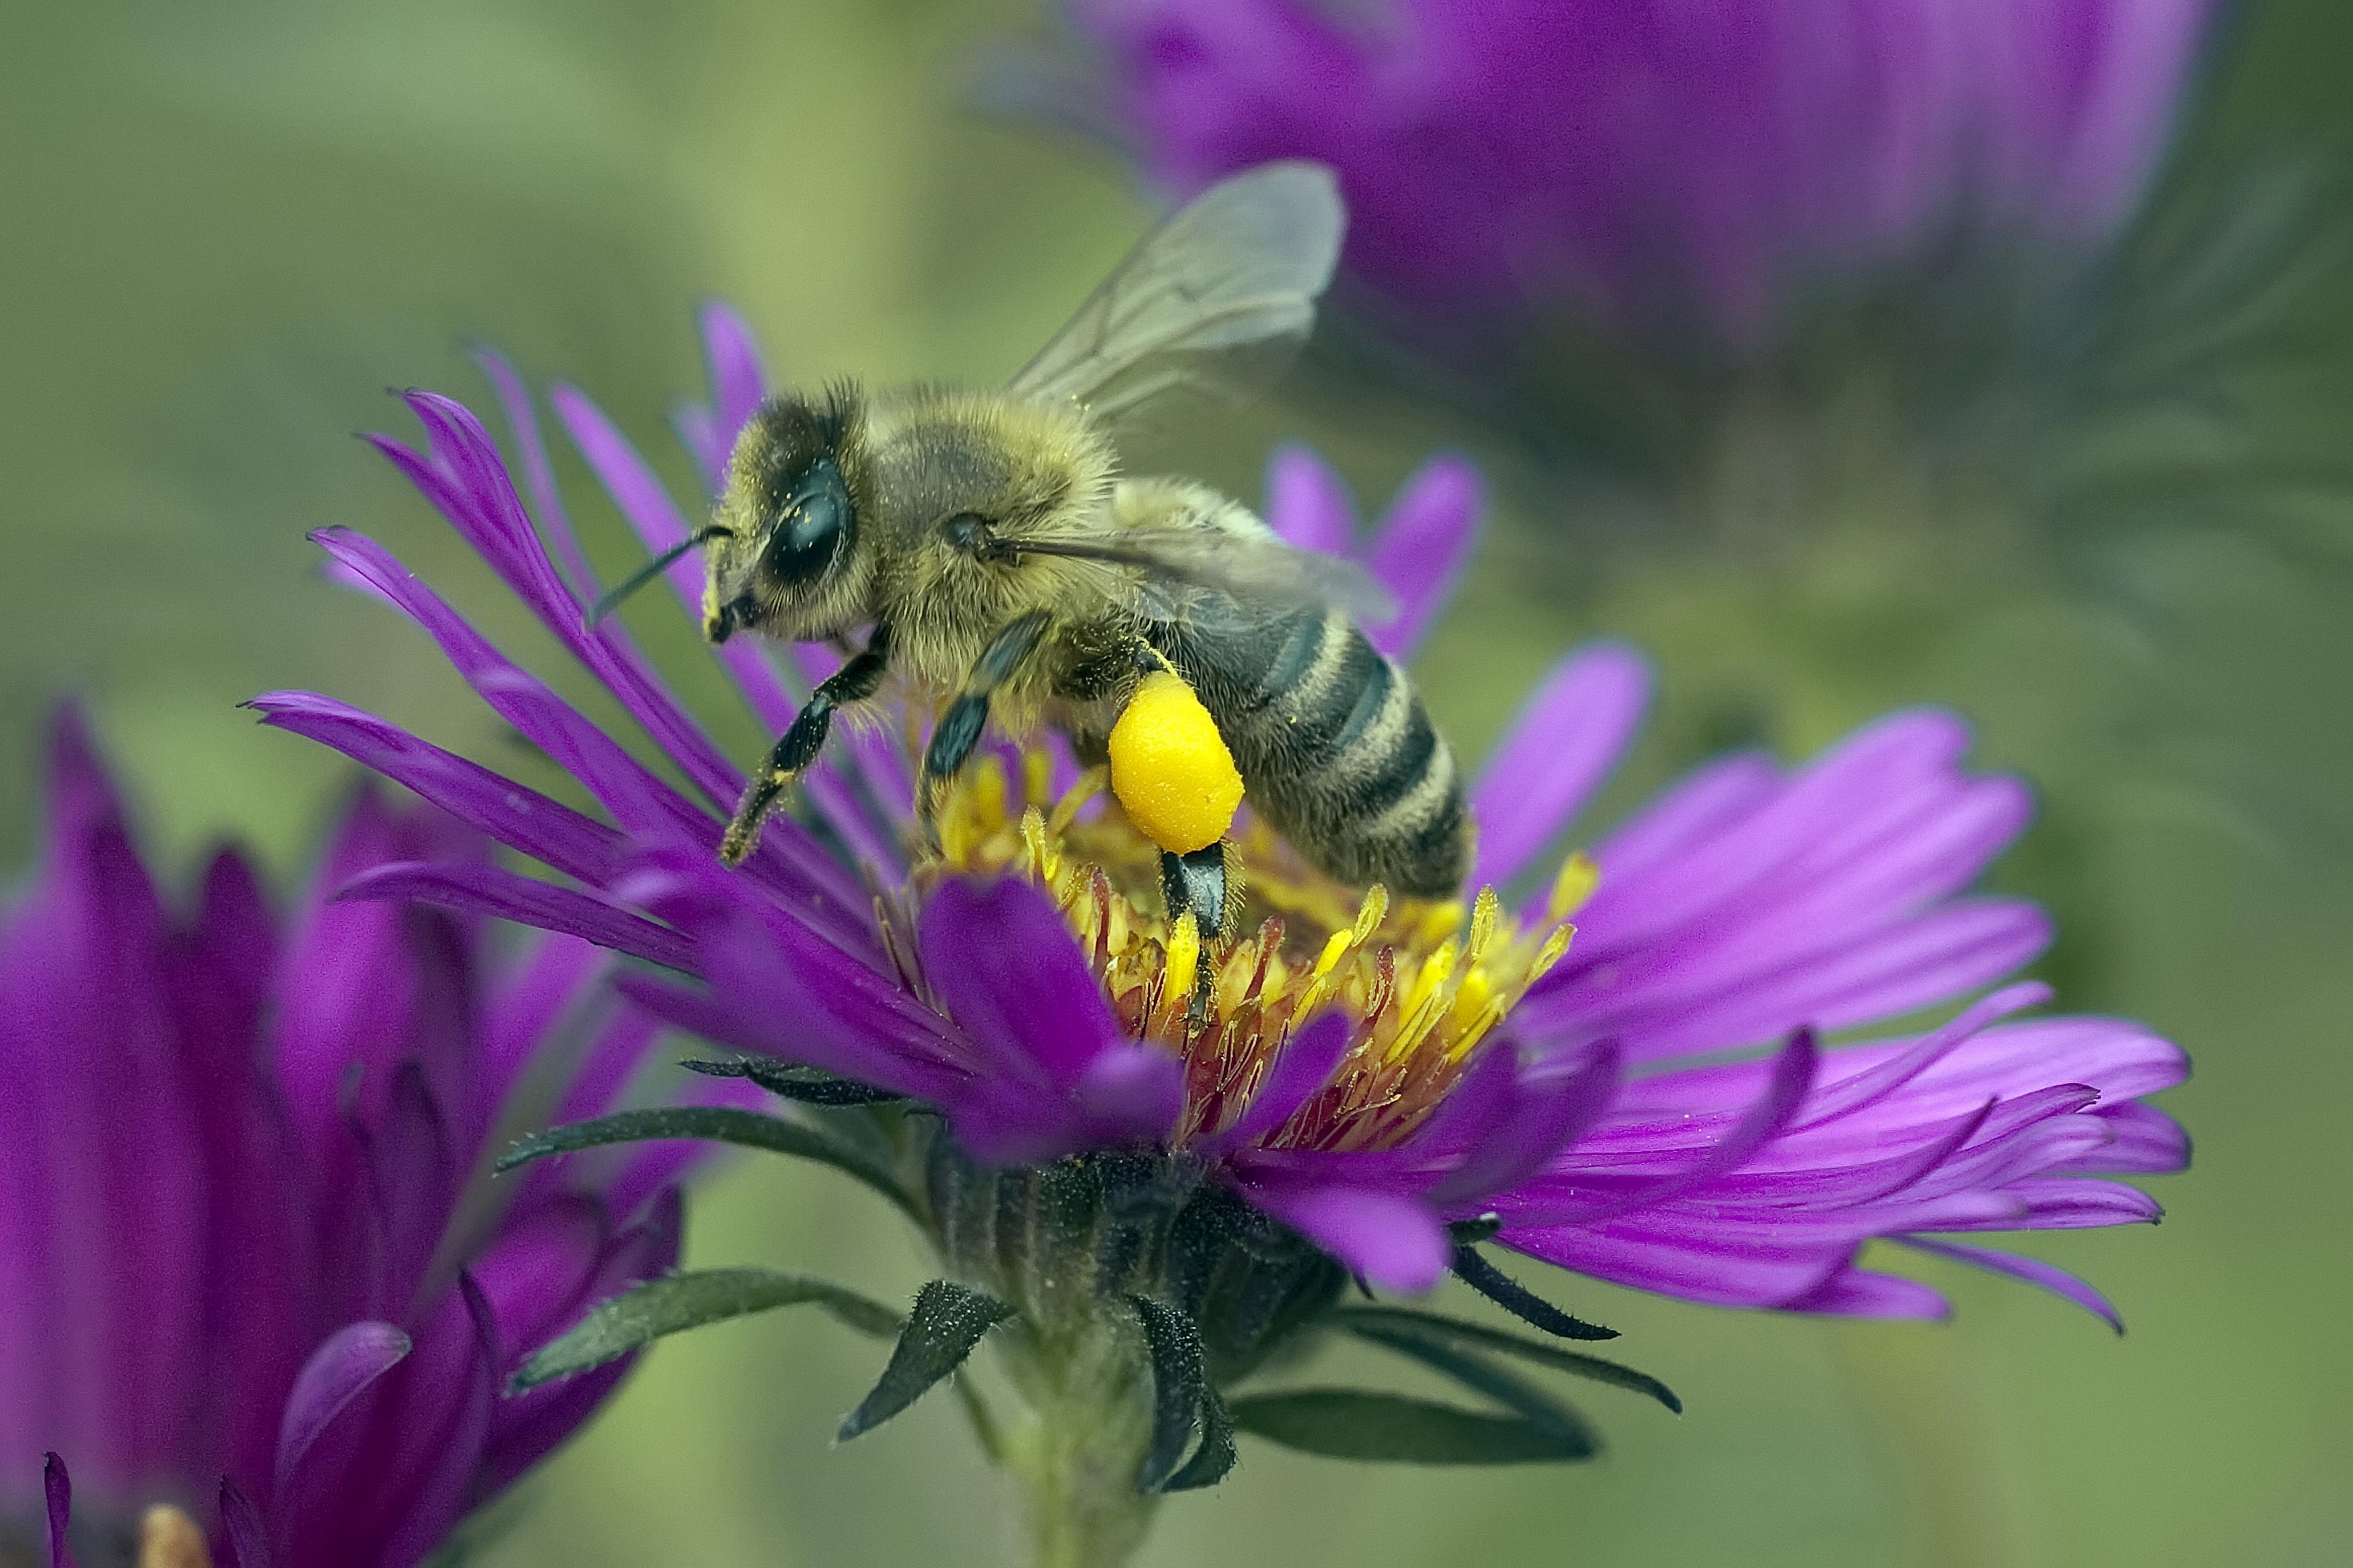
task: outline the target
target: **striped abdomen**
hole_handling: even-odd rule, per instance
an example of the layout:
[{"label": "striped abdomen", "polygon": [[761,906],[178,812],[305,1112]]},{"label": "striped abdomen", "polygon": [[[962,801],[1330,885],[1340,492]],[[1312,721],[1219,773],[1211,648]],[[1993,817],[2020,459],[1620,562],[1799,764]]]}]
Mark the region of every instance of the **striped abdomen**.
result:
[{"label": "striped abdomen", "polygon": [[1196,688],[1235,757],[1252,807],[1321,869],[1359,888],[1379,882],[1401,896],[1442,899],[1459,894],[1471,856],[1462,791],[1454,760],[1406,675],[1376,649],[1345,615],[1324,606],[1250,606],[1213,595],[1201,614],[1148,628],[1147,634]]}]

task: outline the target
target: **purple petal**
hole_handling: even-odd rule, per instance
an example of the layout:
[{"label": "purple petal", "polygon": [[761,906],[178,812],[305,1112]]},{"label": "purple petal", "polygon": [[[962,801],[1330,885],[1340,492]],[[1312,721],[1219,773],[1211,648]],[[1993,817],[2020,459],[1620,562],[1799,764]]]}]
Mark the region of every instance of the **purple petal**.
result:
[{"label": "purple petal", "polygon": [[595,944],[550,933],[536,940],[526,961],[508,974],[493,997],[482,1023],[484,1089],[489,1103],[503,1107],[516,1081],[539,1063],[559,1025],[581,1010],[602,992],[601,981],[611,962]]},{"label": "purple petal", "polygon": [[1350,1022],[1345,1013],[1325,1013],[1292,1036],[1282,1047],[1271,1070],[1240,1117],[1224,1131],[1194,1140],[1192,1147],[1205,1158],[1215,1158],[1229,1150],[1253,1143],[1278,1130],[1329,1080],[1352,1045]]},{"label": "purple petal", "polygon": [[[578,1430],[635,1366],[635,1356],[500,1401],[470,1506],[478,1506],[503,1491]],[[645,1223],[614,1239],[598,1262],[596,1273],[576,1298],[575,1312],[675,1268],[680,1256],[683,1209],[674,1188],[655,1203]],[[543,1345],[543,1339],[512,1342],[501,1336],[511,1371]],[[573,1319],[568,1316],[554,1327],[568,1328]]]},{"label": "purple petal", "polygon": [[1029,884],[1009,877],[987,883],[960,878],[944,880],[924,906],[917,935],[924,975],[948,1015],[996,1063],[997,1070],[1068,1089],[1121,1036],[1107,1000],[1054,905]]},{"label": "purple petal", "polygon": [[1977,1002],[1901,1055],[1825,1088],[1807,1107],[1800,1131],[1869,1105],[1894,1092],[1994,1021],[2050,1000],[2051,988],[2036,981],[2006,987]]},{"label": "purple petal", "polygon": [[1385,625],[1366,629],[1366,636],[1381,652],[1396,659],[1409,658],[1451,594],[1474,542],[1484,494],[1476,468],[1460,458],[1440,458],[1423,465],[1393,501],[1369,552],[1368,566],[1398,602],[1398,613]]},{"label": "purple petal", "polygon": [[1656,1215],[1645,1214],[1593,1225],[1522,1227],[1510,1226],[1496,1237],[1503,1245],[1567,1269],[1632,1288],[1711,1304],[1745,1307],[1780,1307],[1815,1292],[1845,1261],[1858,1238],[1852,1236],[1792,1240],[1718,1226],[1711,1237],[1700,1238],[1662,1227]]},{"label": "purple petal", "polygon": [[1890,1320],[1940,1320],[1950,1315],[1950,1304],[1939,1292],[1915,1280],[1849,1267],[1841,1269],[1812,1292],[1784,1304],[1788,1310],[1817,1314]]},{"label": "purple petal", "polygon": [[346,1325],[332,1334],[305,1363],[288,1398],[281,1422],[274,1470],[281,1487],[292,1477],[327,1427],[365,1390],[409,1354],[414,1345],[407,1333],[387,1321],[364,1321]]},{"label": "purple petal", "polygon": [[266,1528],[254,1503],[226,1477],[220,1483],[218,1497],[222,1548],[220,1568],[272,1568],[273,1559],[269,1544]]},{"label": "purple petal", "polygon": [[1356,524],[1354,501],[1337,473],[1311,447],[1288,443],[1277,448],[1269,462],[1266,521],[1279,536],[1296,548],[1343,556],[1354,554]]},{"label": "purple petal", "polygon": [[[575,443],[650,552],[660,553],[687,537],[690,527],[649,465],[590,399],[572,387],[557,385],[550,398]],[[846,736],[801,781],[860,860],[894,871],[903,865],[895,845],[870,821],[856,795],[842,782],[838,759],[864,754],[860,736]],[[714,655],[734,678],[735,685],[765,728],[779,733],[793,721],[798,707],[756,639],[746,637],[720,646]],[[700,626],[703,568],[691,554],[672,563],[664,575],[691,622]]]},{"label": "purple petal", "polygon": [[498,1357],[489,1310],[470,1278],[465,1275],[418,1323],[413,1352],[396,1367],[373,1380],[322,1427],[298,1466],[280,1472],[272,1520],[288,1559],[295,1563],[416,1563],[441,1543],[457,1522],[482,1456],[495,1395]]},{"label": "purple petal", "polygon": [[1432,1289],[1445,1277],[1452,1248],[1442,1223],[1424,1205],[1398,1194],[1359,1187],[1267,1182],[1244,1184],[1243,1194],[1255,1205],[1301,1233],[1371,1284],[1399,1291],[1418,1292]]},{"label": "purple petal", "polygon": [[337,897],[348,901],[411,900],[463,912],[484,914],[575,937],[673,969],[691,970],[694,948],[686,937],[589,894],[492,867],[406,863],[381,866],[345,883]]},{"label": "purple petal", "polygon": [[1530,698],[1472,788],[1472,811],[1478,826],[1478,854],[1470,886],[1500,886],[1509,881],[1563,831],[1623,754],[1647,704],[1651,682],[1648,663],[1624,644],[1603,643],[1582,648],[1559,664]]},{"label": "purple petal", "polygon": [[715,435],[720,438],[723,458],[738,434],[765,395],[767,380],[759,356],[755,336],[744,318],[728,303],[714,301],[704,306],[699,316],[712,391]]},{"label": "purple petal", "polygon": [[1445,1205],[1477,1199],[1511,1189],[1536,1173],[1563,1149],[1574,1142],[1607,1110],[1618,1085],[1619,1061],[1615,1047],[1607,1043],[1567,1059],[1544,1060],[1524,1067],[1514,1079],[1514,1101],[1507,1117],[1475,1145],[1469,1159],[1425,1194],[1430,1202]]},{"label": "purple petal", "polygon": [[1123,1043],[1094,1057],[1071,1088],[1071,1099],[1086,1126],[1089,1138],[1109,1144],[1166,1138],[1182,1111],[1185,1094],[1185,1063],[1176,1054],[1151,1042],[1134,1044]]},{"label": "purple petal", "polygon": [[257,697],[247,705],[263,714],[262,722],[312,739],[399,783],[501,842],[585,882],[600,883],[617,874],[625,853],[624,839],[612,829],[546,796],[420,740],[385,721],[327,698],[299,691],[277,691]]},{"label": "purple petal", "polygon": [[1977,1247],[1905,1236],[1898,1239],[1914,1249],[1985,1269],[2034,1285],[2058,1295],[2106,1321],[2119,1335],[2125,1331],[2120,1315],[2102,1294],[2063,1269],[2034,1258]]},{"label": "purple petal", "polygon": [[2187,1131],[2172,1117],[2152,1106],[2131,1102],[2102,1106],[2093,1113],[2107,1123],[2113,1134],[2111,1143],[2096,1152],[2053,1165],[2052,1173],[2169,1173],[2187,1169],[2191,1160],[2191,1143]]},{"label": "purple petal", "polygon": [[568,576],[568,586],[583,603],[596,598],[597,580],[563,508],[531,397],[521,375],[503,355],[487,347],[477,349],[472,357],[491,384],[504,413],[519,453],[541,536],[553,540]]},{"label": "purple petal", "polygon": [[485,429],[461,404],[428,394],[412,392],[406,400],[428,434],[429,455],[420,455],[385,437],[370,439],[427,497],[547,627],[622,703],[713,805],[730,807],[742,783],[740,775],[655,675],[610,628],[589,630],[583,622],[584,606],[560,579],[533,530]]},{"label": "purple petal", "polygon": [[1600,842],[1593,855],[1612,885],[1647,871],[1694,843],[1704,842],[1751,815],[1779,788],[1779,772],[1768,759],[1755,754],[1735,754],[1692,772]]},{"label": "purple petal", "polygon": [[68,1527],[70,1521],[71,1482],[65,1463],[55,1451],[46,1454],[44,1468],[44,1489],[47,1545],[50,1568],[77,1568],[76,1560],[68,1542]]}]

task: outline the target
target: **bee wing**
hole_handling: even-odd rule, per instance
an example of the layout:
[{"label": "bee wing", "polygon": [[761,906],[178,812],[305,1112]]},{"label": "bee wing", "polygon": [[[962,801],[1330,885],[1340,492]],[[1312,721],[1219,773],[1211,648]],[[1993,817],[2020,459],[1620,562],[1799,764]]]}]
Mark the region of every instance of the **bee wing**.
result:
[{"label": "bee wing", "polygon": [[1219,182],[1176,213],[1139,243],[1048,344],[1009,380],[1008,391],[1044,400],[1074,399],[1103,420],[1115,420],[1176,387],[1271,378],[1305,338],[1337,260],[1345,218],[1333,174],[1321,164],[1295,161],[1265,164]]},{"label": "bee wing", "polygon": [[1125,528],[1092,537],[1008,542],[1017,552],[1097,562],[1142,572],[1147,600],[1155,614],[1170,617],[1193,612],[1187,589],[1208,589],[1244,604],[1271,601],[1296,605],[1324,604],[1364,624],[1379,625],[1397,614],[1396,599],[1372,573],[1353,560],[1294,548],[1273,534],[1173,526]]}]

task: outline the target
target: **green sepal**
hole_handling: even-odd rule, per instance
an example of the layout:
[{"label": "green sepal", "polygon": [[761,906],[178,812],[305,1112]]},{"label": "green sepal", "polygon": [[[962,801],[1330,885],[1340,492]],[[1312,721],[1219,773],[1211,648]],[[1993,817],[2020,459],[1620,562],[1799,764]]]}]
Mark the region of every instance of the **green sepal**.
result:
[{"label": "green sepal", "polygon": [[[1236,1458],[1231,1423],[1207,1371],[1205,1351],[1198,1326],[1184,1310],[1147,1297],[1130,1296],[1143,1327],[1154,1371],[1155,1413],[1152,1444],[1135,1479],[1136,1490],[1147,1493],[1195,1489],[1215,1484],[1230,1469]],[[1197,1428],[1201,1432],[1202,1443],[1191,1462],[1181,1464]]]},{"label": "green sepal", "polygon": [[823,1107],[846,1107],[901,1102],[907,1096],[775,1058],[746,1056],[723,1060],[687,1059],[679,1065],[702,1076],[746,1079],[771,1095]]},{"label": "green sepal", "polygon": [[1312,1389],[1238,1399],[1229,1408],[1238,1428],[1303,1451],[1343,1459],[1442,1465],[1567,1462],[1589,1458],[1596,1450],[1588,1436],[1515,1416],[1483,1414],[1403,1395],[1348,1389]]},{"label": "green sepal", "polygon": [[754,1268],[728,1268],[670,1275],[647,1281],[595,1307],[578,1325],[533,1356],[512,1379],[508,1392],[517,1394],[560,1377],[600,1366],[669,1334],[718,1321],[795,1304],[815,1304],[849,1327],[876,1337],[888,1337],[900,1331],[901,1316],[889,1307],[840,1285],[811,1276]]},{"label": "green sepal", "polygon": [[1405,1342],[1446,1343],[1500,1352],[1565,1373],[1645,1394],[1679,1415],[1683,1411],[1680,1399],[1662,1382],[1620,1363],[1470,1322],[1400,1306],[1343,1306],[1331,1314],[1330,1321],[1370,1341],[1412,1354]]},{"label": "green sepal", "polygon": [[1503,1271],[1477,1250],[1475,1241],[1485,1238],[1469,1227],[1486,1224],[1482,1221],[1458,1227],[1450,1269],[1468,1286],[1530,1326],[1558,1337],[1582,1341],[1602,1341],[1620,1337],[1617,1331],[1580,1320],[1556,1307]]},{"label": "green sepal", "polygon": [[1581,1458],[1599,1451],[1601,1443],[1575,1410],[1530,1381],[1480,1354],[1433,1337],[1398,1333],[1387,1337],[1370,1336],[1386,1347],[1413,1359],[1515,1413],[1519,1417],[1577,1443]]},{"label": "green sepal", "polygon": [[732,1108],[677,1107],[629,1110],[590,1121],[551,1128],[519,1140],[499,1158],[494,1169],[502,1173],[541,1158],[607,1145],[641,1141],[690,1140],[718,1142],[807,1159],[834,1166],[873,1188],[920,1223],[924,1216],[888,1164],[831,1132],[802,1121]]},{"label": "green sepal", "polygon": [[903,1410],[943,1378],[956,1371],[988,1330],[1015,1313],[1015,1308],[993,1295],[945,1280],[934,1280],[922,1288],[880,1379],[860,1405],[841,1421],[836,1441],[852,1440]]},{"label": "green sepal", "polygon": [[1171,1493],[1204,1489],[1218,1483],[1232,1469],[1237,1458],[1234,1421],[1214,1384],[1205,1381],[1200,1408],[1201,1441],[1192,1458],[1166,1482],[1163,1489]]}]

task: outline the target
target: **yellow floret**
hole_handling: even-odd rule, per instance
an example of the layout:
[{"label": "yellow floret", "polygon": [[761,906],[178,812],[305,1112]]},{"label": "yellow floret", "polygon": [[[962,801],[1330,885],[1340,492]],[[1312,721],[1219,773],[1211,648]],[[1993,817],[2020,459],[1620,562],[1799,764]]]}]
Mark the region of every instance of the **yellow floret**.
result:
[{"label": "yellow floret", "polygon": [[1241,778],[1210,714],[1183,679],[1164,669],[1144,677],[1109,736],[1111,788],[1134,825],[1161,848],[1187,854],[1218,843],[1229,828],[1244,793]]}]

